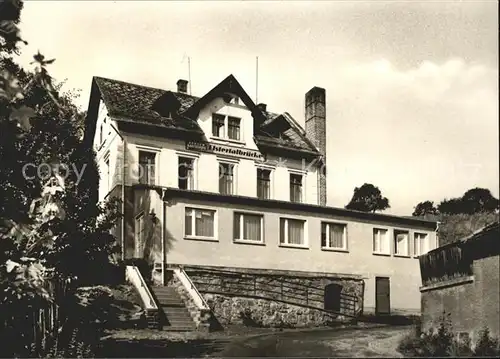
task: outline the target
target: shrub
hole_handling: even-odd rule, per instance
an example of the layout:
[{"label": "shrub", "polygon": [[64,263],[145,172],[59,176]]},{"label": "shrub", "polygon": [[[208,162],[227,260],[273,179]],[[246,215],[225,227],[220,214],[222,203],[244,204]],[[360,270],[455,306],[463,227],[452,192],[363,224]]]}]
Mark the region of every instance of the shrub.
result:
[{"label": "shrub", "polygon": [[422,356],[423,350],[422,351],[423,345],[422,338],[417,334],[418,330],[415,326],[415,331],[410,332],[403,337],[398,345],[397,350],[405,356],[408,357],[417,357]]},{"label": "shrub", "polygon": [[490,337],[489,329],[486,327],[479,332],[479,336],[474,348],[473,355],[481,357],[496,357],[500,356],[500,350],[499,343],[498,339]]},{"label": "shrub", "polygon": [[443,313],[437,330],[431,329],[424,333],[419,334],[420,330],[418,325],[414,325],[414,331],[403,337],[398,346],[398,351],[407,357],[440,357],[479,356],[498,357],[500,354],[499,341],[491,337],[488,328],[483,329],[480,333],[479,337],[473,349],[469,337],[458,338],[453,332],[449,317],[450,314]]}]

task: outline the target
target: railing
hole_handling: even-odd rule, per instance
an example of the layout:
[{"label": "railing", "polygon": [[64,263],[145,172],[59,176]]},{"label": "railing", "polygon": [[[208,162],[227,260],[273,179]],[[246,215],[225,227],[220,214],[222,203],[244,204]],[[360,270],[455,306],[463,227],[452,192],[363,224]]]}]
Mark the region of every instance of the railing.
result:
[{"label": "railing", "polygon": [[201,310],[209,311],[210,308],[196,287],[182,267],[178,267],[173,269],[173,273],[179,280],[187,291],[197,307]]},{"label": "railing", "polygon": [[358,298],[356,295],[340,292],[338,295],[338,301],[325,305],[325,287],[319,287],[296,282],[278,277],[261,275],[245,274],[237,274],[233,272],[222,272],[216,271],[220,278],[214,279],[215,272],[205,273],[196,270],[197,278],[193,282],[200,292],[225,295],[257,298],[277,301],[293,305],[314,309],[333,314],[341,315],[349,317],[358,317],[360,310],[358,307]]},{"label": "railing", "polygon": [[142,276],[139,270],[136,266],[126,265],[126,280],[133,284],[137,290],[140,296],[146,310],[157,310],[158,308],[151,293]]}]

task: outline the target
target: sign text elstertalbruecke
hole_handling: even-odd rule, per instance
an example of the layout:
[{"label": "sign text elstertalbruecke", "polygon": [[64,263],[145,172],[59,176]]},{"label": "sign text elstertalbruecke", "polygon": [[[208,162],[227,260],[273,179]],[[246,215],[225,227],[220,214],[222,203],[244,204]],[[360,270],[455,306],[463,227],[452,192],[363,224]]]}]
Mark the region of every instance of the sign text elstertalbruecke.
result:
[{"label": "sign text elstertalbruecke", "polygon": [[254,150],[236,147],[211,143],[207,142],[190,141],[186,143],[186,149],[217,154],[221,154],[240,157],[245,157],[251,159],[264,160],[264,156],[258,151]]}]

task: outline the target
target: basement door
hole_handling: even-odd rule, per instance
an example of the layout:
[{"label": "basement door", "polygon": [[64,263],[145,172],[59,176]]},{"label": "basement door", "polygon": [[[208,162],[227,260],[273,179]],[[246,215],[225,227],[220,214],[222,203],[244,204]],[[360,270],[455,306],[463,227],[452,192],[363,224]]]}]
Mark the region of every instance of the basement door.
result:
[{"label": "basement door", "polygon": [[385,315],[390,314],[390,279],[387,277],[376,277],[375,286],[376,284],[376,314]]}]

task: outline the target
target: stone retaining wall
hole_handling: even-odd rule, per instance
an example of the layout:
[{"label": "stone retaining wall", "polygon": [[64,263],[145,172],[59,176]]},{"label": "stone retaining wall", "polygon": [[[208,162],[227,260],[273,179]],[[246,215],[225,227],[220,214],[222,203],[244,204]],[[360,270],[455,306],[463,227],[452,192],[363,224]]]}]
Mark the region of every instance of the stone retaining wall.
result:
[{"label": "stone retaining wall", "polygon": [[[334,322],[340,322],[353,321],[353,314],[360,314],[362,310],[364,283],[361,278],[320,274],[316,275],[303,274],[295,272],[250,270],[251,269],[215,269],[211,267],[183,267],[206,301],[220,324],[242,324],[251,326],[274,327],[308,327],[329,325]],[[341,296],[351,302],[352,307],[342,304],[340,310],[333,313],[324,310],[324,287],[330,284],[336,284],[341,287]]]}]

